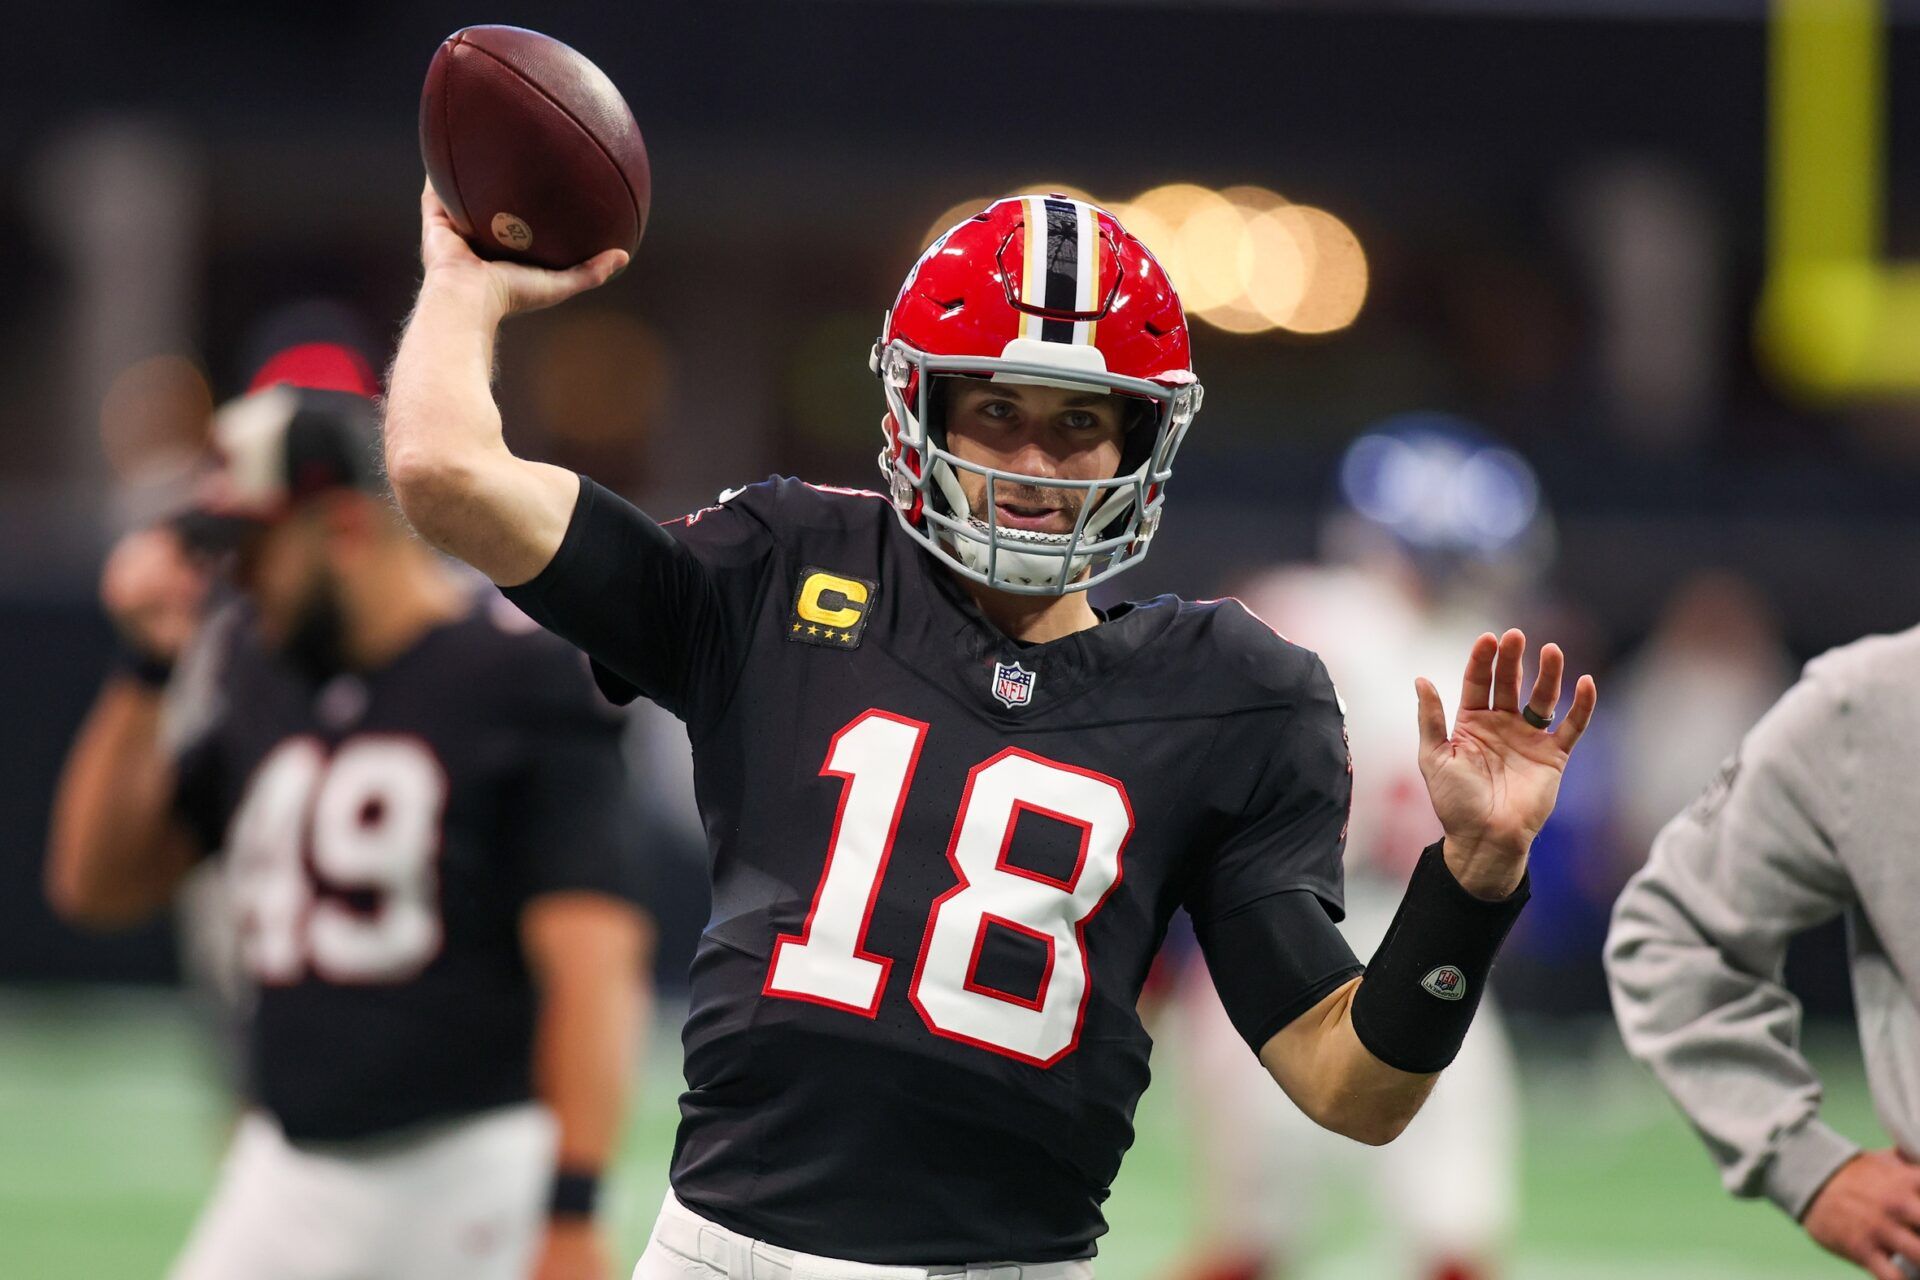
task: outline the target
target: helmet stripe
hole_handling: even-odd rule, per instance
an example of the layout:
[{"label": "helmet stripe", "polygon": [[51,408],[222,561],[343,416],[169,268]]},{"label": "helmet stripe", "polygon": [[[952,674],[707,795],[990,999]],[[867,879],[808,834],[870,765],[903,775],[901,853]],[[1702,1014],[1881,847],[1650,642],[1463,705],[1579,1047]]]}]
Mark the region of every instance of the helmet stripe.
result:
[{"label": "helmet stripe", "polygon": [[[1078,309],[1080,248],[1079,225],[1081,221],[1077,202],[1059,198],[1048,198],[1043,202],[1046,219],[1046,236],[1044,306],[1052,312],[1070,312]],[[1070,344],[1075,336],[1075,321],[1048,319],[1042,325],[1041,339]]]},{"label": "helmet stripe", "polygon": [[[1069,319],[1069,315],[1088,316],[1098,308],[1101,242],[1097,211],[1084,202],[1063,197],[1029,196],[1020,198],[1023,216],[1023,250],[1018,337],[1076,345],[1093,345],[1096,322],[1092,319]],[[1056,315],[1032,315],[1028,308]]]},{"label": "helmet stripe", "polygon": [[1042,261],[1045,249],[1044,231],[1046,224],[1043,198],[1027,197],[1021,200],[1023,219],[1023,266],[1020,301],[1024,306],[1039,307],[1044,305]]},{"label": "helmet stripe", "polygon": [[[1046,222],[1046,254],[1043,258],[1044,275],[1041,284],[1041,305],[1050,311],[1073,311],[1073,296],[1079,292],[1079,237],[1075,232],[1080,218],[1071,200],[1042,200],[1041,204]],[[1073,320],[1047,320],[1041,321],[1041,342],[1073,342]]]},{"label": "helmet stripe", "polygon": [[[1087,207],[1080,201],[1027,195],[1020,201],[1025,227],[1020,279],[1020,306],[1047,311],[1085,311],[1080,299],[1088,292],[1080,278],[1084,252]],[[1032,316],[1021,310],[1020,338],[1038,338],[1043,342],[1081,342],[1081,321]]]},{"label": "helmet stripe", "polygon": [[[1078,216],[1078,261],[1081,265],[1078,276],[1075,310],[1083,314],[1093,313],[1099,305],[1100,249],[1099,225],[1096,212],[1089,206],[1075,202]],[[1073,338],[1076,343],[1093,346],[1095,320],[1076,322]]]},{"label": "helmet stripe", "polygon": [[1050,311],[1065,312],[1079,310],[1080,217],[1077,202],[1049,197],[1045,202],[1047,233],[1045,307]]},{"label": "helmet stripe", "polygon": [[[1026,307],[1044,307],[1045,258],[1047,222],[1043,199],[1036,197],[1023,198],[1024,249],[1021,290],[1021,301]],[[1023,311],[1019,323],[1019,337],[1041,337],[1034,332],[1036,318]]]}]

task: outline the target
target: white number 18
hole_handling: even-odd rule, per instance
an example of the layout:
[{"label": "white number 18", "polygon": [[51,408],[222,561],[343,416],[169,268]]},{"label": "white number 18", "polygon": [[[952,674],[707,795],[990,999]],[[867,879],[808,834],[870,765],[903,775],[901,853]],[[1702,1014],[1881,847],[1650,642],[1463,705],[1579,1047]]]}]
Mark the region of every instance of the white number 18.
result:
[{"label": "white number 18", "polygon": [[[1052,1066],[1076,1047],[1091,980],[1083,930],[1120,879],[1122,854],[1135,822],[1124,787],[1115,779],[1010,747],[970,770],[947,855],[959,881],[932,906],[908,996],[913,1006],[933,1033],[1040,1066]],[[765,994],[816,1002],[871,1017],[876,1015],[892,960],[865,951],[865,936],[929,725],[875,709],[862,714],[835,735],[821,774],[842,778],[844,786],[824,869],[801,935],[779,938],[764,988]],[[1045,957],[1036,995],[1029,997],[1000,991],[979,981],[977,969],[991,927],[1027,936],[1043,945]],[[1080,844],[1074,867],[1063,880],[1006,861],[1022,813],[1078,827]]]}]

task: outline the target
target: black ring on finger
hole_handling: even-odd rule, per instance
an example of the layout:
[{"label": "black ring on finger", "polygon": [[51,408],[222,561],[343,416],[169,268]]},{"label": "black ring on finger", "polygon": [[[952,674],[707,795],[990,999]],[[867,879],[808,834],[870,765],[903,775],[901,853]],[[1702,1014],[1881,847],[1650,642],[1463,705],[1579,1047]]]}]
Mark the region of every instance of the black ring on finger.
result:
[{"label": "black ring on finger", "polygon": [[1521,714],[1526,723],[1539,730],[1547,730],[1552,723],[1554,718],[1552,714],[1543,715],[1529,705],[1522,707]]}]

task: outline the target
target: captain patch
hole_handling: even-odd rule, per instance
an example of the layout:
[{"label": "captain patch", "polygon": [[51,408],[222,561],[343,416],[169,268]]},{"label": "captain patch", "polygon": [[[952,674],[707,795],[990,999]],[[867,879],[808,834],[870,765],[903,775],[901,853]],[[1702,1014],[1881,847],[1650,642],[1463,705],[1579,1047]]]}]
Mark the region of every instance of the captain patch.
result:
[{"label": "captain patch", "polygon": [[845,576],[818,567],[807,567],[801,571],[786,629],[787,638],[792,641],[841,649],[858,648],[879,588],[877,582]]}]

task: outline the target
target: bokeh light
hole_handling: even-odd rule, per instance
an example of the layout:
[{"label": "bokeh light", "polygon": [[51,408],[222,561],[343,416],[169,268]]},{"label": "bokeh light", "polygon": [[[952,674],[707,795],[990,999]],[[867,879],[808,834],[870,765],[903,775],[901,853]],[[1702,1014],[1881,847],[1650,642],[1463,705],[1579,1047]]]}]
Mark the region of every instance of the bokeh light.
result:
[{"label": "bokeh light", "polygon": [[[1175,285],[1190,318],[1232,334],[1251,335],[1279,329],[1309,335],[1333,332],[1353,324],[1365,303],[1369,276],[1365,255],[1354,232],[1334,214],[1316,207],[1294,204],[1269,188],[1243,183],[1216,190],[1196,183],[1180,182],[1157,186],[1129,200],[1108,202],[1067,183],[1036,183],[1015,188],[1009,195],[1058,193],[1106,208],[1153,253]],[[923,247],[958,222],[988,206],[995,197],[982,197],[956,202],[929,224],[921,240]]]},{"label": "bokeh light", "polygon": [[1314,280],[1317,261],[1311,241],[1298,234],[1294,222],[1288,218],[1290,208],[1281,206],[1255,213],[1248,221],[1248,231],[1256,247],[1255,264],[1238,305],[1257,314],[1265,322],[1261,327],[1287,327],[1304,300],[1310,283]]},{"label": "bokeh light", "polygon": [[1443,413],[1412,413],[1388,419],[1353,442],[1338,468],[1342,495],[1353,510],[1415,547],[1490,555],[1511,549],[1534,524],[1542,509],[1539,485],[1531,465],[1517,453],[1500,445],[1471,422]]},{"label": "bokeh light", "polygon": [[134,362],[114,377],[101,403],[99,430],[104,455],[115,472],[127,481],[149,481],[186,470],[198,459],[206,445],[213,402],[208,378],[196,363],[179,355],[162,355]]},{"label": "bokeh light", "polygon": [[1287,226],[1309,263],[1307,283],[1295,308],[1277,323],[1293,332],[1307,334],[1327,333],[1352,325],[1365,302],[1369,281],[1368,263],[1356,236],[1346,224],[1326,210],[1294,204],[1269,216]]},{"label": "bokeh light", "polygon": [[1186,283],[1180,290],[1188,308],[1203,314],[1217,308],[1231,305],[1242,295],[1255,266],[1254,246],[1241,210],[1217,193],[1208,191],[1203,199],[1197,200],[1176,230],[1174,240],[1176,260]]}]

